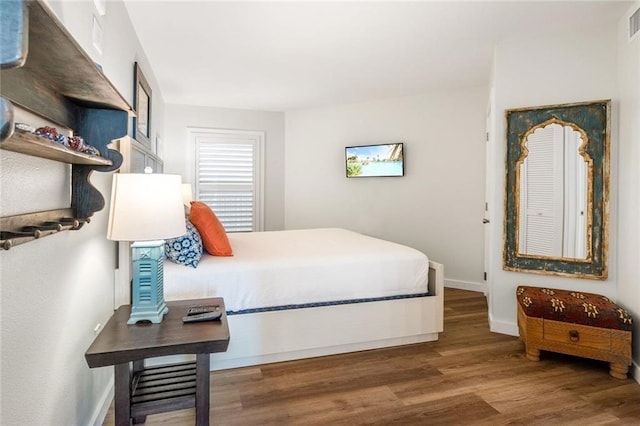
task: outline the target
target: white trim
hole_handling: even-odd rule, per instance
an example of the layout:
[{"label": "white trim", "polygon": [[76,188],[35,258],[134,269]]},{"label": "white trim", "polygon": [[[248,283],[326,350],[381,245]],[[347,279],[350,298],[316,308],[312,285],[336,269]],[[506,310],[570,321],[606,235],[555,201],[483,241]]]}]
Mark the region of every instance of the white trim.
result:
[{"label": "white trim", "polygon": [[632,361],[632,363],[631,367],[629,371],[631,376],[636,382],[640,383],[640,366],[634,361]]},{"label": "white trim", "polygon": [[114,376],[112,373],[110,376],[109,382],[102,395],[99,399],[92,414],[88,423],[95,426],[102,426],[114,397]]},{"label": "white trim", "polygon": [[519,336],[519,332],[518,328],[517,323],[513,322],[499,321],[494,320],[490,312],[489,315],[489,327],[491,332],[492,332],[514,336]]},{"label": "white trim", "polygon": [[488,292],[488,287],[486,282],[474,282],[459,280],[449,279],[445,279],[444,283],[444,287],[483,293],[485,296]]},{"label": "white trim", "polygon": [[255,154],[257,158],[255,182],[256,188],[255,194],[256,212],[256,216],[254,220],[256,231],[260,231],[264,230],[264,202],[265,180],[265,146],[266,132],[262,131],[248,130],[224,129],[213,128],[187,127],[188,139],[194,150],[194,161],[193,176],[190,178],[193,183],[195,194],[199,194],[199,188],[197,176],[197,172],[199,159],[197,145],[197,137],[202,136],[216,137],[216,135],[223,136],[241,136],[245,138],[253,139],[255,143]]}]

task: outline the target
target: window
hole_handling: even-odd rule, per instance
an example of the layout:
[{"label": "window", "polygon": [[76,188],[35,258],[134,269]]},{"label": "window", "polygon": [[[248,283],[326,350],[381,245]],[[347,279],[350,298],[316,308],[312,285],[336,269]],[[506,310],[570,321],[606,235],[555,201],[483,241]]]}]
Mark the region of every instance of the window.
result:
[{"label": "window", "polygon": [[195,142],[196,159],[195,194],[197,200],[204,202],[211,207],[225,228],[227,232],[263,231],[263,194],[262,156],[264,140],[264,132],[209,129],[190,129],[190,139]]}]

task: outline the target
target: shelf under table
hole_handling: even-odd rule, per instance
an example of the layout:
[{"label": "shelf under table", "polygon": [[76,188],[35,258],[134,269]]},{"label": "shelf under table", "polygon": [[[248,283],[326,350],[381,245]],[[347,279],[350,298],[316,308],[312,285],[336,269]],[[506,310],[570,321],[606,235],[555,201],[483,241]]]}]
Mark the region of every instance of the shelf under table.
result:
[{"label": "shelf under table", "polygon": [[186,362],[182,363],[151,367],[134,374],[132,384],[131,409],[131,416],[134,418],[162,412],[191,408],[195,407],[196,399],[196,362]]}]

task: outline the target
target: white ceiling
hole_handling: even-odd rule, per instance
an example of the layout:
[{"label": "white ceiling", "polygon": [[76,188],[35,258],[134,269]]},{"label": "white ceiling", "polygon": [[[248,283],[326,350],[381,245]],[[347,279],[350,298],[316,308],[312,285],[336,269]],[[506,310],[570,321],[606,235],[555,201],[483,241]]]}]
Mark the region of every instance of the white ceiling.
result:
[{"label": "white ceiling", "polygon": [[167,103],[278,111],[333,105],[421,93],[437,90],[487,85],[490,78],[493,47],[502,39],[546,33],[580,31],[616,22],[633,3],[626,1],[574,1],[564,2],[542,1],[501,1],[345,2],[330,1],[312,2],[249,2],[124,0],[133,24]]}]

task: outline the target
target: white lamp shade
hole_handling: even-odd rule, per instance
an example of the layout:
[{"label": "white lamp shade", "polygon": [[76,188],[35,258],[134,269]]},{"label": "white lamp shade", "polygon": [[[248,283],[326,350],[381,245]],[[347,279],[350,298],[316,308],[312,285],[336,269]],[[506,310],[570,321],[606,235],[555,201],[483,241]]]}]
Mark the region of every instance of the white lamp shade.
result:
[{"label": "white lamp shade", "polygon": [[143,241],[158,240],[177,237],[186,234],[185,218],[182,198],[181,177],[177,175],[155,174],[125,174],[119,173],[113,175],[113,180],[111,202],[107,236],[109,240],[124,241]]}]

